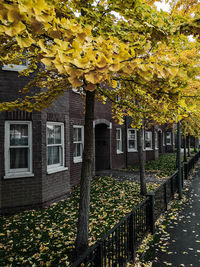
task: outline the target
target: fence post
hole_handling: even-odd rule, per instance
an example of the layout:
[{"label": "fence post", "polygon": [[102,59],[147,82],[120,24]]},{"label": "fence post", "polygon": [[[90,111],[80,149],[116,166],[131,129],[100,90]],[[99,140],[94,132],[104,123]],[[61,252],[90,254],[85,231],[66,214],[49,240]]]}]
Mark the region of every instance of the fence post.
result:
[{"label": "fence post", "polygon": [[104,266],[103,265],[103,243],[102,241],[98,241],[97,258],[96,256],[95,262],[95,266],[100,267]]},{"label": "fence post", "polygon": [[183,165],[181,168],[181,172],[182,182],[182,189],[184,185],[184,183],[183,170]]},{"label": "fence post", "polygon": [[184,164],[184,177],[187,181],[188,177],[188,164],[186,161]]},{"label": "fence post", "polygon": [[168,207],[167,198],[167,186],[165,182],[164,187],[164,197],[165,205],[165,209],[166,211]]},{"label": "fence post", "polygon": [[149,213],[149,218],[150,230],[153,235],[155,231],[154,227],[155,228],[154,226],[155,222],[154,210],[155,194],[153,193],[149,193],[146,195],[149,199],[149,203],[148,208],[149,210],[148,215]]},{"label": "fence post", "polygon": [[134,216],[132,212],[130,216],[129,227],[129,248],[131,256],[131,259],[134,259],[134,240],[135,242],[134,237]]}]

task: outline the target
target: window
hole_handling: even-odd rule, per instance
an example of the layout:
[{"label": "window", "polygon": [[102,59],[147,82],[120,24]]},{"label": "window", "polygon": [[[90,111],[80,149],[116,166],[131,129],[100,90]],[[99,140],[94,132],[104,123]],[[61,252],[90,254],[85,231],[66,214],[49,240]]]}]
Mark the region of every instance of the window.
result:
[{"label": "window", "polygon": [[166,145],[171,145],[171,140],[172,142],[171,137],[171,132],[166,132]]},{"label": "window", "polygon": [[25,121],[6,121],[5,124],[5,178],[13,178],[22,177],[33,176],[32,169],[32,123]]},{"label": "window", "polygon": [[163,132],[163,146],[165,146],[165,132]]},{"label": "window", "polygon": [[60,171],[68,169],[64,167],[64,125],[63,123],[53,122],[47,122],[47,173],[52,173]]},{"label": "window", "polygon": [[116,131],[116,136],[117,150],[117,154],[123,153],[122,152],[122,129],[121,128],[117,128]]},{"label": "window", "polygon": [[136,129],[128,129],[127,131],[127,135],[128,139],[127,137],[128,147],[128,152],[138,151],[137,150],[137,134]]},{"label": "window", "polygon": [[82,126],[73,126],[73,157],[74,163],[82,162],[82,157],[84,145],[84,127]]},{"label": "window", "polygon": [[158,133],[159,132],[155,131],[155,149],[158,149]]},{"label": "window", "polygon": [[151,150],[152,148],[152,132],[150,131],[145,131],[145,149],[147,150]]}]

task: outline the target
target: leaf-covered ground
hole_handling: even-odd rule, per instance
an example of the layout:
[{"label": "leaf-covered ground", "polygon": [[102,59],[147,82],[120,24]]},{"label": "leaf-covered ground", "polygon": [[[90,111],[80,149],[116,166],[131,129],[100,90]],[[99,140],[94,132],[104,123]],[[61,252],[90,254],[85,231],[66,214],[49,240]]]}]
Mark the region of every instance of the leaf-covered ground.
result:
[{"label": "leaf-covered ground", "polygon": [[[79,191],[79,186],[73,190],[71,198],[53,204],[48,208],[40,210],[33,210],[24,212],[8,217],[0,217],[0,266],[61,266],[65,265],[68,266],[72,259],[76,229],[78,207]],[[139,194],[139,183],[129,182],[119,182],[111,177],[98,177],[92,180],[91,189],[91,199],[90,234],[89,241],[91,245],[99,239],[123,217],[127,213],[143,199]],[[157,185],[152,183],[147,185],[149,191],[154,190]]]},{"label": "leaf-covered ground", "polygon": [[[167,153],[162,155],[161,156],[160,154],[159,159],[146,162],[145,165],[145,170],[154,171],[158,171],[158,175],[162,177],[164,176],[164,177],[172,175],[176,170],[176,153]],[[129,168],[131,170],[138,170],[139,168],[138,166],[134,166]]]}]

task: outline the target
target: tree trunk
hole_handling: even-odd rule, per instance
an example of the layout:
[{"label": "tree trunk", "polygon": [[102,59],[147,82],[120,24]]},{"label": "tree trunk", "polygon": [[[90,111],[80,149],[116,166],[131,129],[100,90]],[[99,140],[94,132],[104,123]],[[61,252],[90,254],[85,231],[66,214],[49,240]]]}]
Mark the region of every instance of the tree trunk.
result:
[{"label": "tree trunk", "polygon": [[188,135],[188,157],[192,156],[191,155],[190,150],[190,135]]},{"label": "tree trunk", "polygon": [[194,151],[196,154],[197,150],[197,139],[198,138],[194,137]]},{"label": "tree trunk", "polygon": [[142,138],[143,135],[142,128],[137,131],[137,142],[138,152],[138,156],[140,171],[140,191],[141,195],[146,195],[147,192],[146,188],[145,173],[145,164],[143,151]]},{"label": "tree trunk", "polygon": [[187,147],[186,142],[186,136],[184,136],[184,162],[187,162],[187,158],[186,147]]},{"label": "tree trunk", "polygon": [[76,245],[76,254],[79,255],[83,253],[87,249],[88,245],[89,220],[90,200],[90,183],[92,175],[93,156],[94,152],[93,143],[93,128],[94,112],[95,92],[86,91],[86,97],[85,116],[84,139],[84,148],[82,166],[81,172],[80,191],[79,209],[78,220],[77,230]]}]

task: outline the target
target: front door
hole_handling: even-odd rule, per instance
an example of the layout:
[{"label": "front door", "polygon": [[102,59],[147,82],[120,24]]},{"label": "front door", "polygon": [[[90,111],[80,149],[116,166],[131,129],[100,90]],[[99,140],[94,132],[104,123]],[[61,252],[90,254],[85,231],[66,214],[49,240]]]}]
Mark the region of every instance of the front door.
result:
[{"label": "front door", "polygon": [[110,132],[107,125],[105,124],[97,124],[95,128],[95,165],[96,171],[110,169]]}]

